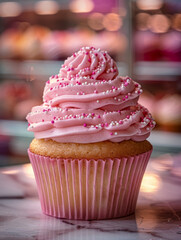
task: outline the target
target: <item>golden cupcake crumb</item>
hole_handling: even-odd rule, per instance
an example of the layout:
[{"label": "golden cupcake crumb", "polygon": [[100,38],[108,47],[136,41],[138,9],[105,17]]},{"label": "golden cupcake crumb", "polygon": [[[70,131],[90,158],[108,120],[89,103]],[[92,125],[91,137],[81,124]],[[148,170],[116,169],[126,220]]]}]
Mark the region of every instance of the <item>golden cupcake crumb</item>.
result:
[{"label": "golden cupcake crumb", "polygon": [[52,140],[38,139],[33,139],[30,145],[30,150],[31,152],[39,155],[46,156],[54,158],[62,158],[85,159],[94,159],[115,158],[133,156],[146,152],[152,149],[152,145],[146,140],[140,142],[136,142],[131,140],[124,141],[119,143],[115,143],[108,141],[101,142],[95,143],[84,144],[74,143],[62,143],[56,142]]}]

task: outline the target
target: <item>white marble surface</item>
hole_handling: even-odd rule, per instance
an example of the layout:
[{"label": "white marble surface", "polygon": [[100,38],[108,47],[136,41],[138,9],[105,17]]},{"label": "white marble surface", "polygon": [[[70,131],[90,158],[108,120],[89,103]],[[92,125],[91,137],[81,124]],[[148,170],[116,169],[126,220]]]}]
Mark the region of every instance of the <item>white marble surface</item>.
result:
[{"label": "white marble surface", "polygon": [[79,221],[53,218],[42,214],[39,201],[37,195],[36,188],[30,164],[13,167],[3,168],[0,169],[0,239],[3,240],[119,240],[181,240],[181,155],[173,156],[167,154],[155,159],[151,159],[147,168],[140,192],[135,215],[124,218],[100,221]]}]

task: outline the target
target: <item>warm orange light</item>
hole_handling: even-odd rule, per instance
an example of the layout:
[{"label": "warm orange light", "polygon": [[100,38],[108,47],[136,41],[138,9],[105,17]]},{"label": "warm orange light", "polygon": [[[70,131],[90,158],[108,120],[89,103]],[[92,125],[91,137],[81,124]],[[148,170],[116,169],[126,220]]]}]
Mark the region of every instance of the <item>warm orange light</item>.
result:
[{"label": "warm orange light", "polygon": [[2,170],[1,173],[9,175],[11,175],[15,174],[19,172],[19,170],[14,170],[16,169],[12,170]]},{"label": "warm orange light", "polygon": [[93,4],[92,0],[73,0],[70,4],[70,9],[72,12],[79,13],[84,13],[92,11],[94,7],[94,2]]},{"label": "warm orange light", "polygon": [[55,14],[57,13],[59,9],[59,5],[54,1],[47,0],[45,1],[40,1],[35,4],[35,12],[40,15],[50,15]]},{"label": "warm orange light", "polygon": [[103,14],[99,13],[94,13],[92,14],[91,14],[88,20],[88,24],[92,29],[96,30],[100,30],[104,28],[103,23],[103,16],[104,18]]},{"label": "warm orange light", "polygon": [[34,179],[34,175],[32,167],[30,163],[28,164],[24,164],[23,166],[23,170],[26,176],[26,177]]},{"label": "warm orange light", "polygon": [[122,25],[122,20],[118,14],[114,13],[109,13],[106,15],[105,16],[103,20],[103,24],[105,28],[109,31],[115,31],[119,30]]},{"label": "warm orange light", "polygon": [[136,20],[137,28],[142,31],[144,31],[148,29],[148,25],[147,27],[148,23],[148,20],[150,16],[149,14],[145,13],[140,13],[136,15]]},{"label": "warm orange light", "polygon": [[180,31],[181,31],[181,14],[175,14],[173,18],[173,21],[172,26],[175,30]]},{"label": "warm orange light", "polygon": [[15,2],[2,2],[4,3],[0,3],[0,17],[15,17],[19,15],[21,13],[22,9],[19,3]]},{"label": "warm orange light", "polygon": [[156,14],[152,16],[151,15],[148,21],[148,26],[152,32],[159,33],[163,33],[167,32],[170,26],[170,22],[169,18],[162,14]]},{"label": "warm orange light", "polygon": [[160,9],[163,4],[163,0],[137,0],[137,2],[136,2],[139,9],[146,10],[153,10]]},{"label": "warm orange light", "polygon": [[145,173],[144,177],[143,178],[140,191],[143,192],[150,193],[158,191],[161,185],[161,180],[159,176],[155,174],[149,173]]}]

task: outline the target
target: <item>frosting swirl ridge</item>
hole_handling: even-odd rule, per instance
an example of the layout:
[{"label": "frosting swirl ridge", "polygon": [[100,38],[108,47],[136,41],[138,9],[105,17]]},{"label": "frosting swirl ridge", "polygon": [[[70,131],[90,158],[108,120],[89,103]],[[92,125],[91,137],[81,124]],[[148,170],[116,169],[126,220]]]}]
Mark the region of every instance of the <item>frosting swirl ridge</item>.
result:
[{"label": "frosting swirl ridge", "polygon": [[118,72],[116,64],[110,56],[104,51],[90,47],[84,47],[65,61],[58,75],[52,76],[46,83],[43,95],[43,104],[40,106],[33,107],[31,112],[26,116],[29,123],[28,130],[34,132],[36,138],[41,138],[52,139],[58,142],[64,142],[87,143],[104,141],[108,140],[114,142],[119,142],[131,139],[137,141],[143,141],[149,136],[150,132],[155,125],[151,115],[147,109],[137,103],[139,96],[142,92],[141,86],[128,77],[122,77],[118,76]]}]

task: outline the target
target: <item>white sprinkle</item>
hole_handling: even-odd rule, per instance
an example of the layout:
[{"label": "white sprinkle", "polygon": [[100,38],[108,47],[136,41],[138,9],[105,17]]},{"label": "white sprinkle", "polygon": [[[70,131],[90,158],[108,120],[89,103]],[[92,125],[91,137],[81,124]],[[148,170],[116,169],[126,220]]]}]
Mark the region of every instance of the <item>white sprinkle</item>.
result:
[{"label": "white sprinkle", "polygon": [[115,132],[114,135],[117,135],[117,132]]},{"label": "white sprinkle", "polygon": [[99,103],[99,100],[97,100],[97,103]]}]

